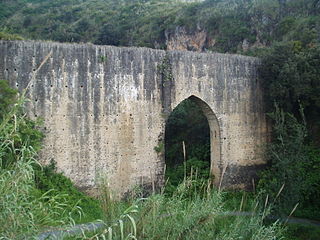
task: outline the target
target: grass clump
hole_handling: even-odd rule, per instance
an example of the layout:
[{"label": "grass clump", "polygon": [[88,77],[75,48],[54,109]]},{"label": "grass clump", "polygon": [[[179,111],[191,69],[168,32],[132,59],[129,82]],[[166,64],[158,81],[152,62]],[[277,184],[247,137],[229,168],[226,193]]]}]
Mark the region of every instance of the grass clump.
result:
[{"label": "grass clump", "polygon": [[[41,135],[31,122],[26,117],[22,111],[23,97],[14,104],[8,105],[8,111],[2,115],[0,126],[0,238],[11,239],[17,239],[30,238],[41,229],[48,226],[73,223],[70,217],[70,213],[78,210],[77,207],[69,206],[65,203],[63,195],[57,194],[49,197],[49,192],[38,195],[34,180],[35,174],[34,167],[38,165],[36,158],[37,141],[31,137],[37,137],[39,141]],[[27,130],[34,132],[30,135],[26,134]]]},{"label": "grass clump", "polygon": [[224,205],[224,194],[215,189],[208,183],[199,184],[196,179],[187,178],[176,190],[171,197],[166,197],[162,195],[155,195],[148,199],[141,208],[141,214],[136,224],[141,228],[141,238],[152,239],[274,239],[280,236],[282,230],[280,226],[276,224],[267,226],[263,223],[266,213],[262,211],[261,215],[256,210],[256,215],[248,217],[227,215],[229,210]]},{"label": "grass clump", "polygon": [[[109,191],[105,196],[105,202],[108,206],[106,209],[104,222],[106,227],[94,236],[100,239],[191,239],[257,239],[262,240],[281,239],[284,229],[279,223],[265,224],[265,218],[269,212],[268,208],[261,207],[255,202],[250,203],[252,215],[248,216],[233,214],[229,212],[234,210],[233,206],[226,208],[224,202],[227,195],[215,189],[207,182],[198,183],[196,179],[188,177],[178,186],[171,196],[163,194],[154,194],[147,198],[132,199],[126,202],[114,200]],[[88,234],[81,237],[84,239],[91,239]],[[129,212],[130,218],[123,217]]]},{"label": "grass clump", "polygon": [[[36,196],[34,193],[35,189],[34,184],[34,172],[32,166],[35,163],[33,159],[26,160],[21,158],[11,169],[0,169],[0,182],[1,186],[0,191],[0,237],[7,239],[23,239],[27,237],[30,238],[40,231],[42,229],[51,226],[63,225],[72,223],[71,213],[78,210],[75,206],[75,208],[69,207],[66,203],[63,195],[50,196],[46,193],[40,196]],[[23,151],[29,151],[26,147]]]},{"label": "grass clump", "polygon": [[100,204],[98,200],[88,196],[82,192],[79,191],[73,184],[70,179],[65,176],[61,173],[57,173],[55,164],[53,161],[50,165],[43,167],[36,167],[35,181],[36,187],[38,192],[42,194],[49,192],[48,195],[53,196],[57,194],[64,194],[66,203],[70,206],[78,206],[82,210],[80,215],[76,213],[73,214],[72,217],[76,223],[83,223],[92,221],[102,218],[102,212]]}]

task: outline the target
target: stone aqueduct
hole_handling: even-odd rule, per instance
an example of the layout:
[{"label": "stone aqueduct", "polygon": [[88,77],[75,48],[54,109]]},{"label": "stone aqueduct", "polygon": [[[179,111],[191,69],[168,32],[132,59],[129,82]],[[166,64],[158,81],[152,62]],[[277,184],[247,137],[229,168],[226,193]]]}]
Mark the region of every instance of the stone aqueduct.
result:
[{"label": "stone aqueduct", "polygon": [[122,48],[110,46],[97,46],[89,44],[65,44],[49,42],[17,41],[0,41],[0,79],[8,79],[11,85],[22,91],[27,88],[28,97],[27,110],[31,118],[40,117],[44,119],[45,140],[40,158],[43,163],[49,163],[52,159],[56,162],[58,170],[62,171],[74,181],[78,187],[88,192],[94,192],[100,177],[106,177],[111,188],[121,195],[137,184],[148,185],[154,183],[156,187],[163,183],[164,163],[164,154],[153,149],[163,143],[166,119],[171,111],[183,100],[189,98],[199,104],[209,122],[211,143],[211,172],[215,175],[215,184],[230,187],[241,188],[250,186],[257,170],[265,164],[262,155],[262,147],[266,141],[268,130],[263,104],[261,84],[257,75],[258,59],[244,56],[213,53],[201,53],[157,50],[142,48]]}]

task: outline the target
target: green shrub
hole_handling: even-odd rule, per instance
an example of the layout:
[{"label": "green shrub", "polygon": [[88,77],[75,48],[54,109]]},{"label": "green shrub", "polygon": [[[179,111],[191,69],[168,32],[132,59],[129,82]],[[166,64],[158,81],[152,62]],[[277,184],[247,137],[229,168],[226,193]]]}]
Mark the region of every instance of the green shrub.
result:
[{"label": "green shrub", "polygon": [[[289,214],[295,205],[299,203],[298,212],[304,212],[304,208],[313,209],[313,214],[308,217],[320,217],[315,210],[319,209],[320,183],[320,172],[319,174],[320,159],[319,150],[309,146],[306,142],[307,131],[305,123],[300,123],[292,114],[286,113],[278,108],[271,116],[274,120],[273,140],[269,147],[267,157],[271,166],[267,170],[263,171],[259,183],[259,188],[271,197],[275,202],[275,207],[280,213]],[[279,191],[282,187],[284,185],[282,193],[277,197]]]},{"label": "green shrub", "polygon": [[42,167],[37,167],[35,173],[35,181],[36,187],[42,194],[48,192],[48,196],[53,196],[59,194],[63,194],[65,197],[65,202],[70,206],[77,206],[81,208],[83,216],[77,214],[71,217],[78,223],[93,221],[102,218],[102,212],[99,201],[86,195],[77,189],[74,185],[69,178],[65,177],[62,173],[57,173],[56,168],[53,162],[50,165]]},{"label": "green shrub", "polygon": [[16,100],[17,90],[12,89],[9,85],[7,81],[3,80],[0,80],[0,120],[3,120],[4,114],[8,113],[12,108],[14,103],[16,103],[17,99]]},{"label": "green shrub", "polygon": [[11,239],[25,239],[30,238],[41,230],[50,226],[55,226],[59,225],[72,224],[73,221],[70,214],[79,210],[77,208],[71,207],[67,204],[63,195],[59,194],[48,196],[48,193],[40,195],[35,194],[34,177],[33,165],[35,164],[34,160],[29,156],[34,154],[30,147],[25,146],[21,149],[22,157],[9,169],[0,169],[0,238]]},{"label": "green shrub", "polygon": [[178,185],[180,185],[184,180],[185,176],[190,177],[194,183],[193,186],[200,186],[204,183],[206,183],[209,179],[210,167],[210,163],[202,160],[200,160],[194,157],[195,158],[188,159],[185,164],[181,164],[175,167],[168,168],[166,171],[166,179],[168,179],[167,184],[165,190],[166,190],[166,194],[170,195],[174,192]]}]

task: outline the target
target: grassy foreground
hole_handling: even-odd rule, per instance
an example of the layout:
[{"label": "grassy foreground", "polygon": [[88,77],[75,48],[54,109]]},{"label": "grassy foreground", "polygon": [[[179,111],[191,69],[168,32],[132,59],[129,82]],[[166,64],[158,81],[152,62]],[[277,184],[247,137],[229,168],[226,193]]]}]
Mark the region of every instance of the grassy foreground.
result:
[{"label": "grassy foreground", "polygon": [[[266,226],[263,222],[268,210],[265,208],[261,211],[260,205],[252,206],[252,210],[257,214],[251,217],[235,216],[229,216],[226,214],[227,210],[224,206],[224,194],[214,189],[205,181],[199,186],[199,181],[190,178],[181,183],[171,197],[167,197],[162,194],[157,194],[145,199],[141,198],[133,202],[130,208],[123,210],[116,204],[114,210],[119,211],[112,216],[121,216],[117,218],[111,217],[107,217],[105,222],[117,222],[120,224],[115,224],[112,233],[112,239],[123,239],[122,236],[133,236],[139,239],[238,239],[257,239],[261,240],[268,239],[280,239],[282,235],[283,229],[279,224],[275,223]],[[128,212],[128,209],[132,211],[127,215],[128,219],[124,224],[126,227],[122,230],[120,222],[124,215],[120,212]],[[110,228],[101,234],[110,234]],[[129,218],[129,214],[135,220],[133,221]]]}]

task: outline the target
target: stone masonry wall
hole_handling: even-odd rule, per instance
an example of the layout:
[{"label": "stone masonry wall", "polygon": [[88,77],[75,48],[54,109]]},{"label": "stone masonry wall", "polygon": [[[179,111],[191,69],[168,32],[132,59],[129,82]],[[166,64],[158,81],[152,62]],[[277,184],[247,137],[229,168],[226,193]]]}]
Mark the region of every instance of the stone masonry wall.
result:
[{"label": "stone masonry wall", "polygon": [[[157,152],[153,149],[164,141],[165,120],[170,112],[183,100],[190,97],[200,105],[208,119],[211,133],[211,167],[217,184],[229,187],[248,187],[255,176],[255,170],[263,166],[265,162],[261,156],[262,146],[266,141],[267,126],[264,112],[261,89],[257,73],[258,59],[236,55],[215,54],[156,50],[144,48],[121,48],[109,46],[98,46],[87,44],[65,44],[49,42],[17,41],[0,41],[0,78],[9,80],[10,84],[22,91],[27,88],[29,100],[27,107],[29,116],[33,118],[40,117],[44,119],[44,130],[46,135],[40,158],[44,164],[55,161],[59,170],[71,178],[78,187],[88,192],[94,192],[101,178],[107,178],[111,188],[121,196],[136,184],[160,186],[163,182],[164,154]],[[161,68],[171,73],[170,78],[166,77]]]}]

